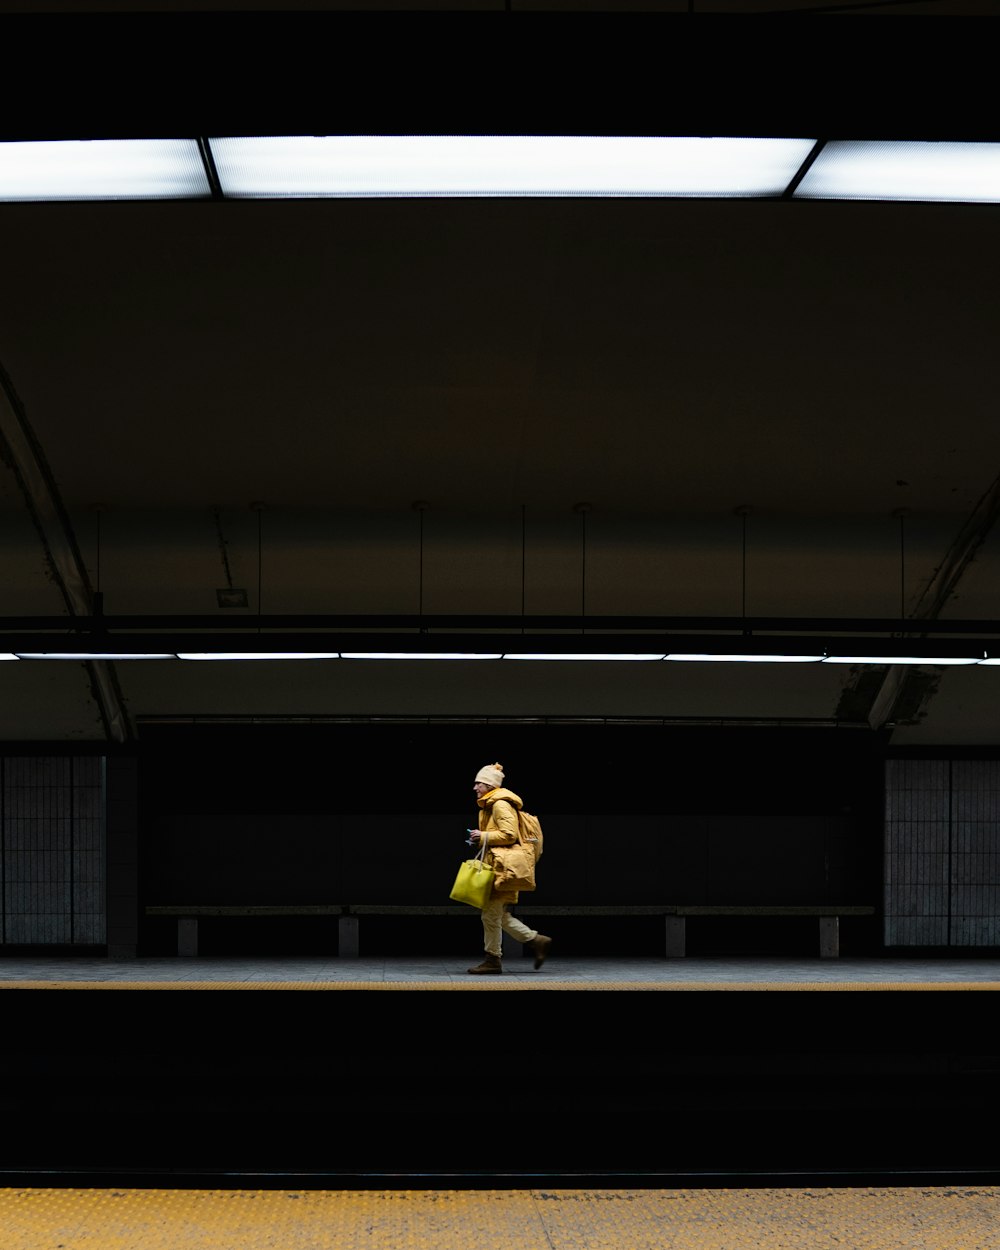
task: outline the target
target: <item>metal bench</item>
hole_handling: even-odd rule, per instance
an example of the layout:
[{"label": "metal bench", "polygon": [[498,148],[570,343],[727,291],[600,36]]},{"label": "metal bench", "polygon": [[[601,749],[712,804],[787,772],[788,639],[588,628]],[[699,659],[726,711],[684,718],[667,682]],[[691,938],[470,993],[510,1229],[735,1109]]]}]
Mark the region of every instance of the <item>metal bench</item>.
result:
[{"label": "metal bench", "polygon": [[[663,916],[665,924],[665,955],[668,959],[686,956],[686,921],[688,917],[814,917],[818,919],[820,957],[837,958],[840,952],[840,917],[875,915],[874,906],[852,905],[627,905],[516,904],[513,914],[530,922],[531,918],[590,917],[631,918],[645,916]],[[198,952],[198,920],[203,917],[312,916],[336,917],[338,922],[338,955],[345,958],[358,958],[360,951],[359,921],[362,916],[403,917],[472,916],[475,910],[463,904],[417,906],[388,904],[316,905],[151,905],[144,908],[147,916],[169,916],[177,919],[177,955],[196,956]],[[509,955],[521,947],[504,934],[504,953]]]},{"label": "metal bench", "polygon": [[837,958],[840,952],[839,922],[842,916],[870,916],[875,914],[874,906],[854,905],[682,905],[644,906],[545,906],[534,904],[517,904],[515,914],[522,917],[597,916],[627,917],[641,915],[662,915],[665,919],[665,954],[667,958],[685,957],[686,951],[686,917],[720,916],[741,917],[812,916],[817,918],[819,927],[819,952],[821,958]]},{"label": "metal bench", "polygon": [[[339,948],[341,956],[357,957],[360,949],[359,936],[359,917],[364,916],[475,916],[475,909],[463,904],[423,906],[403,905],[353,904],[345,907],[339,922],[340,943]],[[533,916],[557,918],[566,916],[585,917],[671,916],[678,910],[671,905],[558,905],[544,906],[518,903],[511,911],[515,916],[527,918]],[[506,956],[522,951],[521,945],[505,933],[503,937],[503,951]]]},{"label": "metal bench", "polygon": [[381,904],[351,905],[345,907],[338,922],[339,938],[339,953],[341,957],[356,958],[360,952],[359,918],[363,915],[397,917],[454,916],[470,918],[476,915],[475,909],[463,904],[432,905],[428,906]]},{"label": "metal bench", "polygon": [[686,952],[686,917],[776,917],[780,916],[803,917],[817,917],[819,926],[819,953],[821,958],[837,958],[840,952],[840,918],[846,916],[870,916],[875,914],[874,906],[794,905],[679,905],[674,910],[675,914],[667,917],[667,957],[683,957]]},{"label": "metal bench", "polygon": [[340,917],[345,909],[340,905],[318,905],[150,905],[145,908],[145,915],[174,917],[177,921],[177,952],[179,956],[192,957],[198,955],[198,920],[205,917],[321,916]]}]

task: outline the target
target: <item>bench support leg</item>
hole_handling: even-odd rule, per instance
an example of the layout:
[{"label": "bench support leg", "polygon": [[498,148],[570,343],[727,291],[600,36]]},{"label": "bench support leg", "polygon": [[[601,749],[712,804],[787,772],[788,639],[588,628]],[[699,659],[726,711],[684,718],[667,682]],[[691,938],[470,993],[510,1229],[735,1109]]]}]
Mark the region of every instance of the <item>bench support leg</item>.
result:
[{"label": "bench support leg", "polygon": [[344,958],[357,958],[359,954],[359,930],[358,917],[341,915],[338,920],[338,956]]},{"label": "bench support leg", "polygon": [[178,930],[177,935],[177,950],[178,956],[191,957],[198,956],[198,919],[194,917],[179,917],[177,923]]},{"label": "bench support leg", "polygon": [[819,917],[820,954],[821,958],[835,958],[839,956],[839,917]]},{"label": "bench support leg", "polygon": [[684,916],[666,916],[666,958],[684,957],[686,949],[686,921]]}]

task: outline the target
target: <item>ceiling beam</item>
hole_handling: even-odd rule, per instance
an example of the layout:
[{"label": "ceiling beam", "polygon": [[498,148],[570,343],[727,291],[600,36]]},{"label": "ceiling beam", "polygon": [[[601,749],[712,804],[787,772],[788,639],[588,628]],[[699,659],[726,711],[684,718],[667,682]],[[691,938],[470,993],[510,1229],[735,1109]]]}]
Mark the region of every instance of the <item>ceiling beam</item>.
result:
[{"label": "ceiling beam", "polygon": [[[14,475],[41,542],[45,561],[71,618],[90,617],[94,610],[94,592],[67,513],[43,449],[28,420],[25,409],[6,371],[0,363],[0,457]],[[135,736],[113,666],[103,661],[88,661],[87,668],[93,697],[98,707],[106,737],[121,744]]]},{"label": "ceiling beam", "polygon": [[18,615],[0,616],[0,633],[96,633],[197,631],[229,633],[318,631],[341,633],[392,631],[425,635],[445,631],[489,631],[497,633],[571,633],[694,635],[721,634],[748,638],[766,635],[841,636],[890,639],[925,638],[930,635],[1000,637],[1000,619],[954,618],[915,622],[913,618],[851,617],[789,617],[538,614],[430,614],[258,613],[225,609],[209,614],[128,614]]}]

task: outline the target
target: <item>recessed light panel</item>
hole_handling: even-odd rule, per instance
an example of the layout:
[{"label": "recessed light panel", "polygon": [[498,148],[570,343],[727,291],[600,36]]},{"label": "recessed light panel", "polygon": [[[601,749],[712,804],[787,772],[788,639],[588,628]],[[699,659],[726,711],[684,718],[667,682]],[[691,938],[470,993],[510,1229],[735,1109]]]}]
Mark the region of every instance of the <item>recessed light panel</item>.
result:
[{"label": "recessed light panel", "polygon": [[728,662],[743,663],[759,663],[763,662],[780,663],[805,663],[822,661],[823,655],[757,654],[729,653],[669,653],[665,658],[672,661]]},{"label": "recessed light panel", "polygon": [[664,659],[663,653],[554,653],[506,653],[503,658],[509,660],[548,661],[657,661]]},{"label": "recessed light panel", "polygon": [[55,652],[33,653],[18,653],[18,658],[26,660],[62,660],[83,662],[100,661],[163,660],[173,660],[176,656],[172,653],[92,652]]},{"label": "recessed light panel", "polygon": [[210,145],[223,193],[232,197],[310,197],[671,196],[710,197],[776,196],[783,192],[815,144],[811,139],[576,136],[299,136],[212,138]]},{"label": "recessed light panel", "polygon": [[899,655],[885,654],[883,655],[871,655],[849,656],[830,655],[825,658],[824,663],[835,663],[859,665],[917,665],[940,666],[971,665],[981,663],[981,659],[974,657],[940,657],[930,656],[922,657],[903,654]]},{"label": "recessed light panel", "polygon": [[888,200],[897,201],[1000,202],[1000,144],[960,142],[832,141],[825,145],[795,191],[795,198]]},{"label": "recessed light panel", "polygon": [[58,201],[203,198],[210,196],[210,187],[196,141],[160,139],[156,140],[120,140],[0,142],[0,201]]},{"label": "recessed light panel", "polygon": [[339,653],[299,652],[290,653],[280,652],[219,652],[215,653],[177,653],[177,658],[182,660],[205,661],[272,660],[276,661],[291,660],[331,659],[339,658]]},{"label": "recessed light panel", "polygon": [[417,652],[359,652],[349,653],[341,653],[343,659],[382,660],[495,660],[500,658],[499,653]]}]

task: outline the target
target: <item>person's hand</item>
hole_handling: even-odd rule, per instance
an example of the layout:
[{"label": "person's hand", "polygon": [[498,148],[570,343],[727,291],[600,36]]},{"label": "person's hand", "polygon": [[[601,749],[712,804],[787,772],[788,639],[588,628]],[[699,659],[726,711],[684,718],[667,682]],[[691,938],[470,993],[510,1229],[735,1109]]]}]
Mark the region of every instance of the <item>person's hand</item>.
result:
[{"label": "person's hand", "polygon": [[478,843],[480,839],[481,835],[479,831],[471,829],[467,831],[469,835],[469,840],[474,844]]}]

